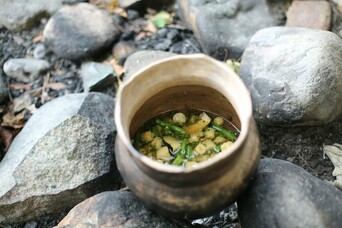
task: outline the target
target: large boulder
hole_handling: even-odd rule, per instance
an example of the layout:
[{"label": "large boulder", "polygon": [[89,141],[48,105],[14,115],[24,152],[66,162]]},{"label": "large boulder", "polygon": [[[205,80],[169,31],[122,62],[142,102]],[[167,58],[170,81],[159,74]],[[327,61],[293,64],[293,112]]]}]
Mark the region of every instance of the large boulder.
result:
[{"label": "large boulder", "polygon": [[256,120],[265,124],[280,125],[307,125],[324,124],[340,118],[342,113],[342,95],[341,91],[342,85],[342,41],[340,37],[333,33],[325,31],[302,28],[278,27],[273,27],[260,30],[252,37],[242,57],[240,72],[241,77],[250,91],[253,100],[254,116]]},{"label": "large boulder", "polygon": [[82,1],[80,0],[48,0],[50,1],[42,0],[0,0],[0,28],[2,24],[4,26],[10,30],[22,30],[30,27],[40,20],[42,17],[46,16],[51,15],[59,9],[65,3],[73,3]]},{"label": "large boulder", "polygon": [[241,196],[238,201],[239,217],[242,227],[253,227],[257,228],[268,227],[278,227],[282,228],[289,227],[342,227],[341,207],[342,203],[342,192],[329,183],[321,180],[311,175],[301,168],[291,163],[285,161],[274,159],[262,159],[258,168],[255,179],[246,191]]},{"label": "large boulder", "polygon": [[46,44],[52,48],[53,52],[57,54],[60,57],[72,60],[80,60],[95,55],[113,43],[114,40],[119,36],[120,32],[108,12],[99,9],[94,5],[86,3],[80,3],[73,5],[67,5],[62,8],[50,18],[44,29],[43,35],[46,39]]},{"label": "large boulder", "polygon": [[213,0],[209,0],[205,1],[201,0],[178,0],[179,9],[181,17],[194,32],[196,37],[200,43],[203,51],[212,56],[219,59],[232,58],[239,58],[243,52],[249,40],[256,31],[263,28],[279,25],[279,22],[268,5],[266,0],[223,0],[219,1]]},{"label": "large boulder", "polygon": [[83,200],[101,191],[118,187],[120,178],[115,168],[114,149],[115,126],[113,121],[114,99],[106,95],[98,93],[91,93],[87,94],[76,94],[66,95],[49,102],[43,106],[31,117],[22,130],[15,138],[0,165],[0,224],[20,222],[35,218],[41,214],[58,213],[72,207]]},{"label": "large boulder", "polygon": [[96,195],[86,200],[74,207],[62,221],[58,224],[57,228],[68,227],[122,227],[151,228],[149,227],[157,228],[168,227],[172,228],[185,227],[190,227],[190,224],[183,222],[178,222],[157,214],[146,207],[143,203],[136,199],[132,193],[128,192],[121,192],[117,191],[115,192],[104,192]]}]

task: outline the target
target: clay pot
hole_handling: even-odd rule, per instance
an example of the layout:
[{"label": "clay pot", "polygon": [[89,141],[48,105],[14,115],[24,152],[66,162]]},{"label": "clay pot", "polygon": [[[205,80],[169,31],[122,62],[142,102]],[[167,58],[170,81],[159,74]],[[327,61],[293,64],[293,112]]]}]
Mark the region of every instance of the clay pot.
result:
[{"label": "clay pot", "polygon": [[[118,91],[116,100],[115,121],[117,129],[116,145],[115,149],[117,166],[124,180],[131,191],[141,200],[158,212],[172,217],[194,219],[211,215],[225,208],[235,201],[238,195],[248,184],[257,166],[260,155],[260,144],[256,125],[252,116],[252,105],[250,95],[240,78],[226,65],[202,54],[194,55],[178,55],[155,63],[143,69],[125,81]],[[131,138],[139,127],[150,118],[163,112],[171,110],[182,110],[187,107],[209,111],[227,118],[240,129],[240,135],[230,148],[220,153],[211,159],[198,164],[195,168],[188,169],[159,163],[139,153],[131,144]]]}]

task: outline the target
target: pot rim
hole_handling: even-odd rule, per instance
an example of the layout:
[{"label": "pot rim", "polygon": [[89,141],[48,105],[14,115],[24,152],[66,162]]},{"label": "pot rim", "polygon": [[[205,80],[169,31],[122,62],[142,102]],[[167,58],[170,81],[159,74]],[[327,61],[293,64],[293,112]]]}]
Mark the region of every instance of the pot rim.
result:
[{"label": "pot rim", "polygon": [[[144,164],[153,169],[160,172],[172,174],[191,173],[204,169],[213,165],[221,160],[231,156],[236,152],[238,152],[238,148],[242,147],[244,142],[247,138],[248,134],[248,130],[253,119],[252,102],[250,93],[238,75],[233,70],[223,63],[204,54],[187,54],[185,55],[178,55],[159,60],[147,65],[133,74],[121,84],[116,95],[116,102],[114,116],[118,137],[127,148],[130,155],[140,160]],[[195,167],[187,168],[166,164],[162,164],[138,152],[132,145],[130,137],[126,135],[122,122],[121,114],[122,96],[122,92],[127,85],[131,83],[145,71],[149,69],[157,66],[166,62],[175,61],[180,59],[185,61],[189,59],[203,59],[215,65],[225,71],[228,71],[231,77],[233,77],[235,82],[238,83],[239,89],[242,93],[246,94],[245,100],[246,102],[247,113],[242,116],[237,113],[241,124],[240,134],[236,141],[227,150],[223,151],[210,159],[199,163]],[[232,107],[236,110],[236,107]],[[230,100],[226,97],[229,102]]]}]

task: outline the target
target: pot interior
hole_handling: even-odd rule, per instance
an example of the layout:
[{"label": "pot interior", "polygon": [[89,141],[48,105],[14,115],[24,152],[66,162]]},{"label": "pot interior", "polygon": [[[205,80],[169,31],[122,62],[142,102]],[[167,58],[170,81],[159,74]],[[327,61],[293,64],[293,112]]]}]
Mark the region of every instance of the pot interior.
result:
[{"label": "pot interior", "polygon": [[225,97],[219,92],[213,88],[200,85],[183,85],[179,86],[175,86],[167,88],[157,93],[148,99],[146,102],[142,104],[133,117],[130,126],[129,134],[132,139],[139,128],[148,120],[162,113],[173,110],[181,111],[186,113],[189,110],[201,110],[221,116],[231,123],[239,132],[241,125],[240,120],[235,110],[226,97]]}]

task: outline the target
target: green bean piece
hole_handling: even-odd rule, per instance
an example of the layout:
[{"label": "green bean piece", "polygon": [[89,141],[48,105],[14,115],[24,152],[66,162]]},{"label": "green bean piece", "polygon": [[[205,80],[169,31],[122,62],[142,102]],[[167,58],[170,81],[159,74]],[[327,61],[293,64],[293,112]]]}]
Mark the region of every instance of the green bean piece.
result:
[{"label": "green bean piece", "polygon": [[221,147],[217,145],[218,146],[216,146],[212,149],[217,153],[221,152]]},{"label": "green bean piece", "polygon": [[186,158],[190,161],[192,157],[192,147],[188,144],[186,148]]},{"label": "green bean piece", "polygon": [[175,159],[172,163],[172,165],[174,165],[178,166],[182,164],[183,163],[184,155],[180,153],[178,153]]},{"label": "green bean piece", "polygon": [[188,144],[187,140],[185,139],[182,140],[181,149],[177,154],[175,159],[172,163],[172,165],[174,165],[178,166],[182,164],[183,164],[183,162],[186,152],[186,148]]},{"label": "green bean piece", "polygon": [[216,130],[225,137],[229,140],[231,141],[235,141],[236,139],[236,137],[234,133],[229,131],[224,128],[213,123],[213,124],[210,126]]},{"label": "green bean piece", "polygon": [[162,137],[162,135],[157,126],[153,126],[155,127],[152,127],[152,132],[153,132],[155,136]]},{"label": "green bean piece", "polygon": [[182,128],[175,125],[173,125],[164,121],[163,121],[159,119],[158,120],[157,118],[156,123],[159,125],[165,128],[169,128],[172,131],[177,135],[181,137],[182,138],[186,137],[187,135],[187,134],[183,128],[182,130]]}]

